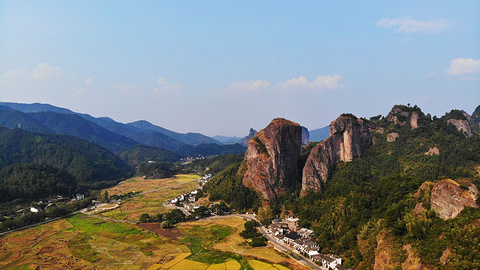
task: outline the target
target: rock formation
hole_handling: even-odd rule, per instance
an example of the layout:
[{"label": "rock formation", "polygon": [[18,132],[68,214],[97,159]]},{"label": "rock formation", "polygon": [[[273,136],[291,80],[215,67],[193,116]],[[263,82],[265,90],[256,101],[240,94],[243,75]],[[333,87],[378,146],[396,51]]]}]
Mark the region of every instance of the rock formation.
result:
[{"label": "rock formation", "polygon": [[238,143],[246,147],[248,147],[249,140],[258,132],[252,128],[249,130],[249,134],[241,140]]},{"label": "rock formation", "polygon": [[299,124],[283,119],[274,119],[267,127],[259,132],[249,141],[247,150],[245,155],[245,159],[247,166],[247,171],[243,178],[243,184],[254,189],[262,194],[266,200],[273,200],[288,187],[293,186],[299,178],[298,160],[299,160],[302,138],[302,129]]},{"label": "rock formation", "polygon": [[395,142],[398,137],[400,136],[399,133],[394,132],[390,132],[392,133],[387,134],[387,142]]},{"label": "rock formation", "polygon": [[312,149],[303,170],[302,185],[302,190],[301,194],[304,195],[310,190],[316,192],[320,191],[322,183],[326,183],[330,177],[336,163],[339,161],[347,162],[353,160],[353,158],[361,157],[363,153],[372,143],[371,131],[375,128],[374,124],[365,120],[357,118],[350,114],[344,114],[331,123],[330,128],[330,136]]},{"label": "rock formation", "polygon": [[430,156],[434,155],[438,155],[440,154],[440,150],[436,147],[432,147],[434,148],[430,148],[427,152],[423,153],[426,155],[430,155]]},{"label": "rock formation", "polygon": [[302,126],[302,145],[308,145],[309,143],[309,132],[307,128]]},{"label": "rock formation", "polygon": [[450,179],[446,179],[438,182],[433,186],[431,194],[431,206],[437,213],[440,218],[445,219],[454,218],[466,207],[474,207],[478,208],[478,206],[475,201],[476,201],[478,194],[478,190],[475,185],[471,184],[470,185],[467,190],[462,188],[457,182]]},{"label": "rock formation", "polygon": [[395,105],[392,109],[387,116],[387,120],[391,122],[397,123],[401,125],[405,125],[405,124],[409,123],[412,129],[414,129],[418,128],[418,122],[421,115],[423,115],[423,114],[419,108],[415,106],[413,107],[401,105]]},{"label": "rock formation", "polygon": [[475,110],[471,116],[470,121],[470,123],[472,130],[477,130],[475,131],[480,132],[480,106],[478,106]]},{"label": "rock formation", "polygon": [[462,119],[448,119],[447,122],[449,124],[453,124],[459,131],[464,132],[466,133],[468,137],[470,137],[472,136],[472,132],[470,124],[468,120]]}]

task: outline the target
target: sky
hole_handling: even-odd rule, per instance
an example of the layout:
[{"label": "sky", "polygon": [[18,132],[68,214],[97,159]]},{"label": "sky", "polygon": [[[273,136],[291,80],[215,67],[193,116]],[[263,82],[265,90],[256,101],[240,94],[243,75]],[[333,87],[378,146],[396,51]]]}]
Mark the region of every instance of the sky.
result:
[{"label": "sky", "polygon": [[142,120],[179,132],[199,132],[207,135],[246,136],[250,128],[261,130],[274,118],[281,117],[294,121],[310,129],[327,126],[342,113],[352,113],[358,117],[385,116],[395,104],[418,105],[425,113],[440,116],[453,109],[461,109],[471,114],[480,103],[480,1],[199,1],[0,1],[0,102],[46,103],[99,117],[105,116],[124,123]]}]

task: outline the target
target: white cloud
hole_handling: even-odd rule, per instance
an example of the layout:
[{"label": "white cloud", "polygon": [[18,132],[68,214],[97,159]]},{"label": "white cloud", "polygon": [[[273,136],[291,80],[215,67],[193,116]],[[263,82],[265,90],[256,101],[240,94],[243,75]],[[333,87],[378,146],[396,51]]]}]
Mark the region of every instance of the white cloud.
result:
[{"label": "white cloud", "polygon": [[340,82],[343,77],[337,74],[332,74],[334,75],[327,75],[325,76],[317,75],[316,80],[311,83],[310,86],[314,88],[318,88],[316,87],[323,88],[331,89],[340,88],[344,86]]},{"label": "white cloud", "polygon": [[85,79],[85,83],[88,87],[89,86],[92,84],[92,78],[87,78]]},{"label": "white cloud", "polygon": [[266,89],[268,88],[270,84],[268,81],[264,80],[259,80],[253,81],[241,81],[234,83],[228,87],[232,90],[235,91],[257,91],[261,90]]},{"label": "white cloud", "polygon": [[448,66],[447,73],[449,75],[460,75],[475,74],[480,73],[480,60],[475,60],[471,58],[459,58],[451,60],[451,64],[449,68]]},{"label": "white cloud", "polygon": [[44,81],[50,78],[57,78],[61,76],[62,75],[60,67],[52,66],[45,63],[40,63],[37,67],[33,69],[33,78],[40,81]]},{"label": "white cloud", "polygon": [[441,32],[447,28],[447,23],[440,21],[420,21],[408,18],[398,18],[396,19],[382,19],[377,22],[377,27],[389,29],[395,29],[396,32],[405,33],[437,33]]},{"label": "white cloud", "polygon": [[303,76],[289,80],[284,83],[280,83],[276,85],[277,88],[286,89],[334,89],[341,88],[344,86],[341,82],[343,76],[336,74],[331,75],[317,75],[315,81],[309,82],[307,78]]},{"label": "white cloud", "polygon": [[164,78],[160,78],[158,79],[157,80],[157,85],[155,89],[152,91],[155,93],[164,93],[176,90],[178,90],[182,89],[182,85],[177,83],[173,83],[168,81]]},{"label": "white cloud", "polygon": [[302,87],[300,88],[307,87],[308,85],[308,80],[306,77],[302,76],[298,78],[293,78],[289,80],[284,83],[277,84],[277,87],[290,88],[297,88]]}]

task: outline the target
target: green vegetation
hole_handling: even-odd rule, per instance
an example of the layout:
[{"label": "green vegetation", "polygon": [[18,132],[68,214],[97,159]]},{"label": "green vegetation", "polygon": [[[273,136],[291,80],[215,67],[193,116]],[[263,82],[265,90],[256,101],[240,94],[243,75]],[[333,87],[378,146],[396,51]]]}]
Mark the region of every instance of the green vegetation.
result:
[{"label": "green vegetation", "polygon": [[130,166],[135,167],[146,164],[150,161],[157,162],[174,162],[180,160],[181,156],[169,150],[157,147],[148,146],[144,146],[136,145],[138,146],[133,146],[118,153],[117,156]]},{"label": "green vegetation", "polygon": [[259,148],[259,152],[264,154],[269,157],[270,155],[267,150],[265,144],[256,136],[255,135],[252,139],[256,142]]},{"label": "green vegetation", "polygon": [[138,175],[143,177],[146,179],[158,179],[169,178],[174,176],[174,171],[172,171],[172,164],[166,163],[150,163],[143,165],[138,168],[137,173]]},{"label": "green vegetation", "polygon": [[27,131],[47,134],[70,135],[85,140],[103,147],[113,152],[116,152],[128,147],[138,144],[138,143],[128,138],[112,132],[92,122],[72,113],[66,114],[67,113],[45,112],[25,113],[11,109],[0,112],[0,122],[1,126],[9,128],[17,128],[20,123],[21,128]]},{"label": "green vegetation", "polygon": [[41,163],[65,170],[69,173],[74,176],[77,182],[83,185],[99,187],[109,181],[115,181],[128,175],[132,171],[126,164],[107,150],[93,144],[71,136],[38,134],[31,133],[20,129],[15,129],[11,130],[0,127],[0,153],[2,153],[0,160],[0,168],[16,163]]},{"label": "green vegetation", "polygon": [[246,163],[239,163],[231,166],[213,177],[204,187],[204,192],[209,193],[209,200],[212,201],[223,200],[233,208],[240,212],[242,212],[252,208],[258,208],[259,202],[259,196],[252,190],[242,185],[243,174],[244,176],[246,168]]},{"label": "green vegetation", "polygon": [[227,261],[227,259],[232,258],[239,257],[228,253],[217,251],[210,248],[217,242],[221,240],[232,234],[232,229],[227,226],[213,225],[206,227],[194,226],[187,231],[187,233],[192,236],[183,239],[183,243],[187,245],[191,251],[192,255],[188,259],[204,263],[208,263],[212,264],[223,263]]},{"label": "green vegetation", "polygon": [[8,202],[9,201],[20,198],[29,201],[29,200],[46,198],[51,196],[60,195],[71,197],[76,188],[76,183],[74,177],[66,171],[52,167],[52,166],[40,164],[15,164],[1,169],[0,172],[0,203]]},{"label": "green vegetation", "polygon": [[[474,246],[480,239],[478,220],[480,209],[466,209],[455,219],[444,221],[436,216],[430,205],[429,190],[419,197],[412,196],[425,181],[435,181],[446,178],[457,179],[480,186],[480,180],[475,168],[480,162],[480,140],[479,136],[467,137],[452,125],[446,123],[446,117],[432,119],[420,112],[419,128],[413,129],[408,125],[395,124],[379,118],[375,121],[386,130],[384,134],[374,133],[374,144],[361,159],[356,159],[351,162],[338,164],[334,174],[322,193],[310,194],[293,202],[285,202],[301,219],[302,226],[310,227],[317,233],[317,240],[324,253],[341,254],[346,260],[346,265],[358,269],[371,269],[375,260],[374,256],[379,232],[386,231],[389,245],[398,245],[396,250],[402,254],[401,245],[411,244],[419,254],[422,262],[429,268],[443,267],[439,260],[443,252],[449,247],[453,255],[448,258],[447,265],[453,269],[475,269],[480,267],[478,248]],[[401,135],[395,142],[387,142],[386,135],[393,130]],[[422,214],[414,214],[413,209],[418,203],[422,203],[425,210]],[[440,155],[428,155],[424,154],[433,147],[440,149]],[[391,255],[399,264],[405,260],[404,255]],[[412,111],[420,111],[414,107],[408,107]]]},{"label": "green vegetation", "polygon": [[267,239],[258,231],[256,222],[254,221],[247,221],[244,225],[244,231],[240,232],[240,234],[243,238],[248,239],[250,239],[249,244],[254,247],[262,246],[266,246],[267,242]]},{"label": "green vegetation", "polygon": [[244,153],[240,154],[230,154],[218,156],[210,158],[206,158],[195,160],[181,167],[182,173],[189,173],[210,174],[208,173],[214,174],[218,173],[222,171],[231,165],[241,162],[244,158]]}]

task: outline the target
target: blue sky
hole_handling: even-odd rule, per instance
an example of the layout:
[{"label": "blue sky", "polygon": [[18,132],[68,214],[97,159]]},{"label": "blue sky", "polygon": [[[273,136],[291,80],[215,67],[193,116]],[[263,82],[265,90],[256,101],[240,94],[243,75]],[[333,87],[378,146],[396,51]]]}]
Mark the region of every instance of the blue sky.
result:
[{"label": "blue sky", "polygon": [[428,113],[440,116],[454,108],[472,112],[480,103],[480,1],[139,1],[0,1],[0,100],[25,103],[42,102],[97,116],[107,116],[123,123],[143,119],[178,132],[199,132],[209,135],[245,136],[250,128],[262,129],[275,117],[283,117],[313,129],[326,126],[343,112],[350,112],[359,117],[368,117],[380,114],[386,115],[394,104],[416,104]]}]

